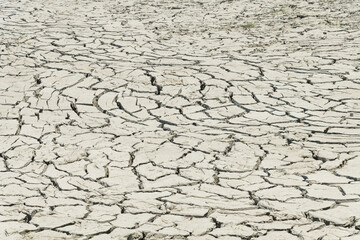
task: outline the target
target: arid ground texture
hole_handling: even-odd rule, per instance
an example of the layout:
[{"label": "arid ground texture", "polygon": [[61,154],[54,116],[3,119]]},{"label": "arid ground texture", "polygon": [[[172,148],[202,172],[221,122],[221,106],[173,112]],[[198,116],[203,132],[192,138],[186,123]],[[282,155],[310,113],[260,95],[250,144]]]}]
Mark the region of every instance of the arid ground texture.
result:
[{"label": "arid ground texture", "polygon": [[0,0],[0,240],[103,240],[168,239],[211,240],[215,239],[280,240],[360,240],[360,1],[356,0],[145,0]]}]

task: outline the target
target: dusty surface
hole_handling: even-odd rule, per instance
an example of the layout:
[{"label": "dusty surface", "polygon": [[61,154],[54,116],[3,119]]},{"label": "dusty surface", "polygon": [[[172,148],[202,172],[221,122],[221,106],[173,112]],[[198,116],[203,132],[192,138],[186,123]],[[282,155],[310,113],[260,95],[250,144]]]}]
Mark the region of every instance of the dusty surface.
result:
[{"label": "dusty surface", "polygon": [[90,239],[94,240],[121,239],[285,239],[360,240],[360,73],[359,64],[360,44],[359,35],[360,6],[358,1],[276,1],[217,1],[205,0],[163,1],[159,0],[139,1],[56,1],[36,0],[20,1],[2,0],[0,11],[0,222],[0,239]]}]

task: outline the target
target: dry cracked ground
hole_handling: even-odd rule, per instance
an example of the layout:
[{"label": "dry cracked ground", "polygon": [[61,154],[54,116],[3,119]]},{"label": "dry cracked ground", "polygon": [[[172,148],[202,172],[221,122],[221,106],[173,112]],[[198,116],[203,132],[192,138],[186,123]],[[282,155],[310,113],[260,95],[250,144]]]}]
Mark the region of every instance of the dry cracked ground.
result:
[{"label": "dry cracked ground", "polygon": [[181,239],[336,240],[360,240],[360,1],[320,0],[295,1],[225,0],[127,0],[123,1],[87,0],[1,0],[0,8],[0,240],[28,239],[41,240],[76,239],[80,240],[137,239]]}]

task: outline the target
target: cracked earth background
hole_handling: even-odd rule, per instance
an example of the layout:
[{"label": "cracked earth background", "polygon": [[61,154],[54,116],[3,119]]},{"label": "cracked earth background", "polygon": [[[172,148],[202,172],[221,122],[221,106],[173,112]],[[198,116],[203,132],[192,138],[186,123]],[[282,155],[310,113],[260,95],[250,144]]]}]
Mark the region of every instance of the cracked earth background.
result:
[{"label": "cracked earth background", "polygon": [[360,5],[358,1],[323,1],[319,0],[297,1],[213,1],[209,0],[191,1],[140,0],[125,1],[47,0],[19,1],[3,0],[0,4],[0,210],[0,239],[215,239],[323,239],[360,240],[360,135],[359,124],[360,114],[359,19]]}]

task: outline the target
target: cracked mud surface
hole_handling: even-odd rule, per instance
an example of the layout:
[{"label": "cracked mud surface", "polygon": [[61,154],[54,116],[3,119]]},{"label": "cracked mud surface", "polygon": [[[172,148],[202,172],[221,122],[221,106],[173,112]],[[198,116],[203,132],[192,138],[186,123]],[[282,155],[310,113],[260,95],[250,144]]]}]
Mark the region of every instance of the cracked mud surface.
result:
[{"label": "cracked mud surface", "polygon": [[17,1],[3,0],[0,6],[0,239],[89,239],[96,240],[119,239],[283,239],[360,240],[360,58],[359,1],[318,0],[298,1],[217,1],[203,0],[197,1],[133,0],[123,1],[49,0]]}]

